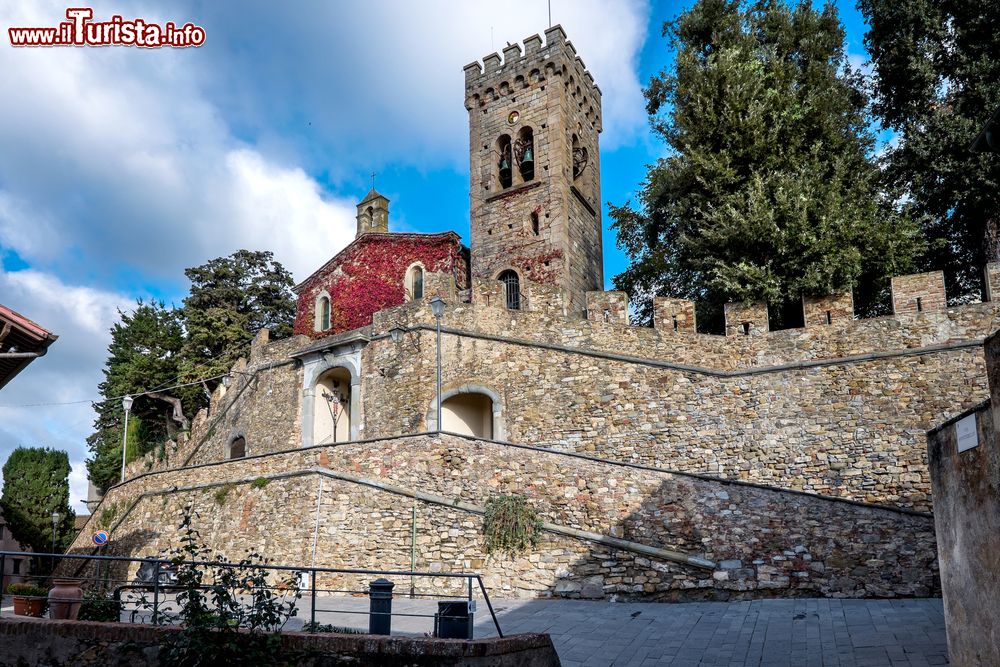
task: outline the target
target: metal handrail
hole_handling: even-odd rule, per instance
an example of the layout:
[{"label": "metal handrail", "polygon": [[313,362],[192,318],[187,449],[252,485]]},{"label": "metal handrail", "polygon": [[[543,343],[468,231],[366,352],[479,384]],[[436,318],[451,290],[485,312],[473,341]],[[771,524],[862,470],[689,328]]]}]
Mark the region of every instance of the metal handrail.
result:
[{"label": "metal handrail", "polygon": [[[317,574],[377,575],[382,576],[439,578],[453,579],[464,578],[468,582],[466,600],[473,601],[473,580],[475,580],[486,604],[498,636],[502,638],[504,635],[480,573],[432,572],[405,570],[387,570],[260,564],[254,564],[260,569],[311,574],[308,590],[311,594],[310,622],[316,624],[316,593],[327,591],[316,586]],[[218,567],[245,567],[238,563],[219,561],[187,560],[177,561],[173,559],[152,557],[142,558],[100,555],[0,551],[0,580],[2,580],[6,557],[33,557],[105,562],[151,563],[155,566],[152,582],[124,583],[115,588],[113,598],[120,602],[121,591],[128,589],[154,589],[153,618],[156,623],[160,591],[176,591],[186,587],[173,584],[166,584],[159,581],[160,565],[182,562],[187,565]],[[393,613],[398,616],[424,616],[419,614],[409,614]],[[23,575],[29,578],[40,578],[29,575]],[[300,596],[305,591],[299,589]]]}]

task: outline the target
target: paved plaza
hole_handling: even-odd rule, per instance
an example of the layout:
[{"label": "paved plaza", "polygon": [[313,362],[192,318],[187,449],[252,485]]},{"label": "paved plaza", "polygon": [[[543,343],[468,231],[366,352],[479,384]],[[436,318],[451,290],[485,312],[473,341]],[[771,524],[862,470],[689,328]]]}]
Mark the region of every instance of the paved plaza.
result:
[{"label": "paved plaza", "polygon": [[[545,632],[552,637],[564,667],[626,665],[669,665],[675,667],[719,666],[818,667],[918,667],[948,664],[942,604],[940,599],[898,600],[855,600],[805,599],[672,604],[595,602],[563,600],[498,600],[493,602],[504,633]],[[432,632],[432,620],[419,615],[434,613],[433,602],[394,599],[393,632],[420,634]],[[319,622],[360,628],[368,624],[365,614],[318,612]],[[367,611],[366,599],[319,598],[317,607],[359,612]],[[475,626],[477,638],[494,634],[491,618],[480,601]],[[304,600],[304,612],[307,616],[309,600]]]},{"label": "paved plaza", "polygon": [[[564,667],[592,667],[618,665],[693,667],[919,667],[948,664],[941,599],[899,600],[853,600],[803,599],[672,604],[595,602],[563,600],[497,600],[493,603],[504,634],[539,632],[550,633]],[[321,623],[367,630],[368,599],[364,597],[321,597],[317,599],[317,620]],[[414,635],[431,634],[435,601],[397,598],[393,602],[393,634]],[[480,601],[475,624],[476,638],[496,634],[486,606]],[[298,629],[310,616],[311,600],[307,597],[300,600],[299,617],[291,620],[286,629]],[[3,615],[12,614],[9,597],[3,601]]]}]

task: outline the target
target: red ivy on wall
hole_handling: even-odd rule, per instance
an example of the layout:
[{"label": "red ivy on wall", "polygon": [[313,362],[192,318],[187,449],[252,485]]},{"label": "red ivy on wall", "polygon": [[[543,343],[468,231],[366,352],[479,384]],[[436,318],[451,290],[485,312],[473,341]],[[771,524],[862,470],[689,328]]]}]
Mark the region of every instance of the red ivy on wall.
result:
[{"label": "red ivy on wall", "polygon": [[[411,265],[418,262],[423,265],[426,272],[445,272],[453,274],[462,283],[467,272],[459,241],[454,235],[370,235],[357,240],[342,253],[337,262],[311,277],[299,295],[294,333],[318,337],[344,332],[370,324],[374,312],[402,304],[406,300],[405,285],[405,273]],[[315,301],[324,289],[329,294],[331,301],[331,328],[320,332],[314,331]]]}]

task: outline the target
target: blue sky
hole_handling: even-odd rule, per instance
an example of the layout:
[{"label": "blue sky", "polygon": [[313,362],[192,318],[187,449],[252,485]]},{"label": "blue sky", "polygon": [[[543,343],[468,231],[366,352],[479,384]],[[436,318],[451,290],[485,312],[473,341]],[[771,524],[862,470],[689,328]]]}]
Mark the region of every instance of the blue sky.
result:
[{"label": "blue sky", "polygon": [[[391,199],[391,228],[429,232],[454,229],[468,242],[468,128],[462,88],[462,65],[546,28],[546,0],[506,0],[501,11],[492,3],[433,0],[302,1],[294,3],[137,0],[93,3],[97,20],[117,14],[160,22],[193,22],[206,28],[207,44],[197,49],[74,48],[12,49],[6,39],[7,27],[57,25],[67,5],[41,0],[30,3],[0,2],[0,86],[7,102],[0,109],[0,301],[61,335],[52,350],[0,393],[0,462],[17,444],[46,445],[70,451],[74,501],[85,494],[84,462],[93,414],[85,399],[95,397],[108,342],[108,326],[139,297],[179,302],[187,290],[182,270],[241,248],[269,249],[300,281],[353,238],[354,203],[365,194],[376,171],[378,189]],[[690,3],[640,0],[552,0],[553,21],[562,24],[603,91],[602,200],[620,204],[633,197],[649,165],[665,150],[649,132],[640,87],[670,62],[661,24]],[[864,22],[851,3],[839,3],[853,64],[864,63]],[[606,280],[626,267],[604,211]]]}]

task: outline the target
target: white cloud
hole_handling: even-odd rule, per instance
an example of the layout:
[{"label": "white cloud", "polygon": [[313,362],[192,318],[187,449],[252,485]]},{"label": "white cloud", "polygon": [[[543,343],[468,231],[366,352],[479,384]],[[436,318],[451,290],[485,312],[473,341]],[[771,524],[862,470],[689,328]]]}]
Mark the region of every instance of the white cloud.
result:
[{"label": "white cloud", "polygon": [[118,318],[118,308],[125,310],[135,304],[131,297],[81,286],[69,285],[52,276],[33,270],[6,272],[0,270],[0,295],[2,302],[59,336],[46,355],[33,361],[26,369],[0,391],[0,461],[4,461],[16,446],[45,446],[68,451],[73,470],[71,477],[71,499],[77,512],[85,511],[82,502],[87,492],[85,461],[88,454],[85,439],[91,432],[95,415],[89,403],[65,405],[39,405],[75,401],[96,397],[107,345],[110,341],[109,329]]}]

